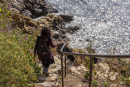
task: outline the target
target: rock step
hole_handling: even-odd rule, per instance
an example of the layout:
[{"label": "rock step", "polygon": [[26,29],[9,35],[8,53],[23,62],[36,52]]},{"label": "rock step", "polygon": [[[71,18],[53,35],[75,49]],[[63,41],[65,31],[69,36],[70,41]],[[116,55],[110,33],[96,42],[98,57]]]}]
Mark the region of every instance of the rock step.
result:
[{"label": "rock step", "polygon": [[[59,69],[60,70],[61,69],[61,65],[55,64],[51,64],[48,70],[49,73],[57,73]],[[42,66],[42,63],[41,65],[40,63],[39,66],[43,67]],[[43,68],[42,68],[42,72],[43,72]]]},{"label": "rock step", "polygon": [[84,72],[87,71],[89,70],[84,66],[83,65],[83,64],[78,65],[80,66],[74,66],[73,63],[72,63],[69,61],[67,61],[66,66],[70,71],[78,75],[82,75],[82,73],[80,71]]},{"label": "rock step", "polygon": [[37,82],[36,87],[58,87],[59,83],[57,82],[45,82],[43,83],[38,83]]},{"label": "rock step", "polygon": [[[45,76],[45,75],[40,76],[38,80],[41,82],[39,83],[37,83],[37,87],[58,87],[58,82],[59,84],[58,79],[58,74],[57,76],[58,70],[62,69],[61,68],[61,60],[59,58],[55,57],[54,60],[55,60],[55,64],[51,64],[48,71],[49,71],[50,75],[49,73],[49,76]],[[81,70],[84,72],[89,70],[84,66],[82,65],[84,64],[82,64],[78,66],[74,66],[73,63],[71,63],[68,59],[66,65],[69,70],[73,73],[74,73],[78,75],[82,75],[81,71],[80,73]],[[42,63],[38,63],[40,64],[38,65],[42,67]],[[65,66],[65,64],[62,65]]]},{"label": "rock step", "polygon": [[61,69],[61,65],[60,65],[55,64],[51,65],[48,71],[50,72],[48,73],[57,73],[59,69],[60,70]]},{"label": "rock step", "polygon": [[58,75],[56,74],[49,74],[49,76],[43,75],[38,78],[39,81],[46,81],[51,82],[49,81],[54,82],[58,79]]},{"label": "rock step", "polygon": [[[48,70],[50,74],[49,74],[49,76],[46,76],[44,73],[41,76],[39,76],[39,78],[38,78],[38,82],[36,83],[36,87],[58,87],[59,84],[58,75],[57,73],[58,73],[58,70],[61,69],[61,66],[60,63],[57,63],[61,61],[57,57],[54,58],[55,61],[55,64],[51,64]],[[39,66],[42,67],[42,62],[38,62]],[[42,72],[43,72],[43,68],[42,68]],[[59,61],[57,62],[57,61]]]}]

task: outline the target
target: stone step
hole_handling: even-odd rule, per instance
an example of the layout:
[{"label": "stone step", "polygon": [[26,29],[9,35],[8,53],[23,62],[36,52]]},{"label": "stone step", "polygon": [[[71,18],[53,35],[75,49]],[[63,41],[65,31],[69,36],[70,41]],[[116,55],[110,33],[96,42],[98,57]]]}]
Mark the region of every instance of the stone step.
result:
[{"label": "stone step", "polygon": [[69,61],[67,61],[67,65],[66,63],[67,68],[71,70],[71,72],[75,73],[79,75],[81,75],[81,72],[78,71],[81,70],[84,72],[89,70],[84,66],[82,65],[84,64],[80,64],[80,65],[75,67],[74,64]]},{"label": "stone step", "polygon": [[86,71],[90,70],[86,68],[88,67],[86,67],[81,64],[81,66],[80,64],[77,68],[77,70],[82,70]]},{"label": "stone step", "polygon": [[60,82],[45,82],[43,83],[38,83],[37,82],[36,87],[58,87],[59,83]]},{"label": "stone step", "polygon": [[[47,76],[44,74],[43,73],[40,77],[39,75],[38,82],[36,83],[36,87],[58,87],[59,83],[58,77],[58,73],[57,75],[59,69],[61,69],[61,65],[59,64],[61,64],[61,60],[59,60],[59,58],[54,56],[54,58],[55,64],[51,64],[48,70],[49,74],[50,72],[49,76]],[[39,66],[42,67],[42,62],[38,62]],[[43,67],[42,70],[43,72]]]},{"label": "stone step", "polygon": [[49,74],[49,76],[43,75],[38,78],[39,81],[43,81],[54,82],[58,79],[58,75],[56,74]]},{"label": "stone step", "polygon": [[[60,68],[61,70],[61,65],[58,65],[54,64],[56,65],[51,65],[48,71],[50,72],[48,73],[57,73]],[[54,69],[54,67],[55,67],[55,68]]]}]

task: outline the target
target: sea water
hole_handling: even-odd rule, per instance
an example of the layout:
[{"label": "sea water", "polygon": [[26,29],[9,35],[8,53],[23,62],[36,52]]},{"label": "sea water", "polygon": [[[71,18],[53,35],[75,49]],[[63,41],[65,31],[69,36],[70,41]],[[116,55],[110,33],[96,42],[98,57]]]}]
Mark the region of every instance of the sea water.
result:
[{"label": "sea water", "polygon": [[[71,47],[76,48],[83,49],[91,44],[90,43],[90,42],[91,40],[92,45],[92,48],[95,49],[96,54],[109,54],[110,50],[111,49],[116,48],[116,54],[129,54],[130,52],[130,0],[46,0],[48,4],[50,4],[60,12],[55,14],[57,15],[61,14],[72,15],[74,16],[74,21],[67,23],[66,22],[66,27],[71,26],[77,26],[77,25],[81,27],[80,31],[79,29],[75,34],[67,34],[68,38],[70,38],[70,39],[69,43]],[[88,41],[86,40],[90,40],[90,41]]]}]

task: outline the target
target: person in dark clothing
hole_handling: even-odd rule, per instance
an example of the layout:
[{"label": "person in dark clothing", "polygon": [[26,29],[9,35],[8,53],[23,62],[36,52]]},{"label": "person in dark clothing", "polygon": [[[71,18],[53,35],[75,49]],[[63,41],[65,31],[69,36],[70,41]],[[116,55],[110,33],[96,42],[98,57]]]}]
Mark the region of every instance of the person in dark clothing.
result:
[{"label": "person in dark clothing", "polygon": [[[67,59],[70,59],[71,62],[74,62],[75,58],[73,55],[67,55]],[[66,52],[71,52],[72,54],[72,52],[67,46],[66,48]]]},{"label": "person in dark clothing", "polygon": [[47,46],[49,49],[49,53],[45,54],[41,53],[37,50],[37,43],[40,36],[37,37],[37,39],[34,50],[34,54],[37,53],[39,60],[43,61],[42,62],[43,68],[43,73],[45,71],[46,74],[49,75],[48,69],[50,65],[51,64],[55,63],[54,60],[54,58],[52,52],[50,50],[50,46],[53,48],[57,46],[58,45],[54,45],[51,38],[51,30],[47,27],[43,27],[41,31],[41,36],[47,39],[44,40],[46,40]]}]

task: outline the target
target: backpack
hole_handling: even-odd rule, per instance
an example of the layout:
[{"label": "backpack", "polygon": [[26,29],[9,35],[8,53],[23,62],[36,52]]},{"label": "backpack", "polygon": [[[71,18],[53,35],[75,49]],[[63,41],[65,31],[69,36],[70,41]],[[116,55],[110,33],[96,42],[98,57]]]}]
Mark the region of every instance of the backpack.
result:
[{"label": "backpack", "polygon": [[41,36],[38,36],[37,47],[37,51],[40,53],[44,54],[48,54],[50,50],[49,49],[47,45],[47,43],[45,39],[47,39]]}]

